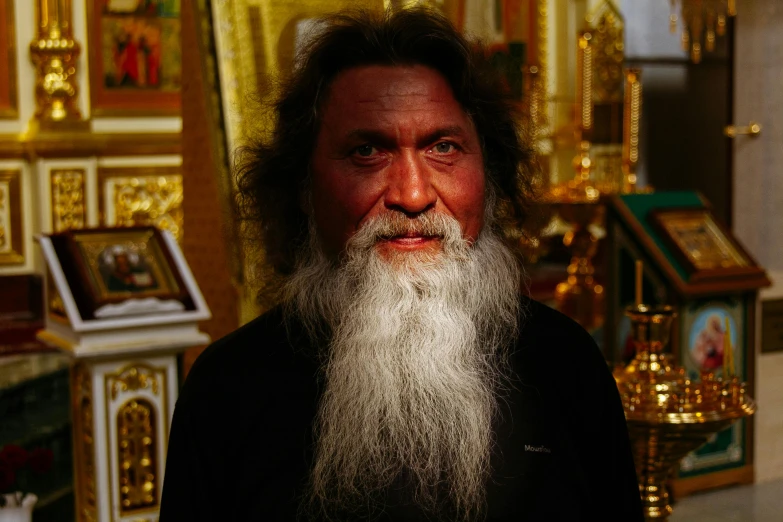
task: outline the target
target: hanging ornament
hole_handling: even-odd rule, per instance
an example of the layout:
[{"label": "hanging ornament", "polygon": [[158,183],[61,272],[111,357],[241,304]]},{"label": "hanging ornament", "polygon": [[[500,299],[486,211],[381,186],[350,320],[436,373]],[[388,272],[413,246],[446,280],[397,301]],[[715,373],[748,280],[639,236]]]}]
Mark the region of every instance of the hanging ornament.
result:
[{"label": "hanging ornament", "polygon": [[689,52],[691,61],[698,64],[702,58],[703,51],[710,52],[714,51],[717,37],[725,35],[728,17],[736,16],[736,0],[671,0],[671,13],[669,19],[670,32],[676,33],[679,21],[682,28],[681,37],[681,43],[684,51]]}]

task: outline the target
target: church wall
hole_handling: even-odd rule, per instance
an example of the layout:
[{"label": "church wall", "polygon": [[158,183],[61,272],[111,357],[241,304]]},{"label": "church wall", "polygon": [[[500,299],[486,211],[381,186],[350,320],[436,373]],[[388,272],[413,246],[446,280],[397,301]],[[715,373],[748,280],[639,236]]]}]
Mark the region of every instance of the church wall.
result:
[{"label": "church wall", "polygon": [[[762,300],[783,299],[783,174],[783,123],[779,116],[783,111],[783,93],[780,88],[783,72],[783,6],[776,0],[739,0],[737,4],[735,63],[735,125],[747,125],[751,119],[762,124],[762,133],[758,138],[740,137],[734,140],[733,229],[757,260],[770,271],[773,287],[762,292]],[[755,419],[756,481],[765,481],[783,477],[783,353],[759,353],[757,359],[757,377],[756,392],[759,408]]]}]

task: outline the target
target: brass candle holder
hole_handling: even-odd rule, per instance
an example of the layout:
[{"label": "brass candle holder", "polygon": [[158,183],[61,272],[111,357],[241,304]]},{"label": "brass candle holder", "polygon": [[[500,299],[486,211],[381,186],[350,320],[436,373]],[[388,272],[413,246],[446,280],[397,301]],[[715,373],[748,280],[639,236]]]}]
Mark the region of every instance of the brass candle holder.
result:
[{"label": "brass candle holder", "polygon": [[[670,306],[654,307],[641,303],[640,290],[641,271],[637,263],[637,304],[626,309],[626,315],[631,319],[633,340],[636,350],[636,357],[627,367],[617,370],[614,375],[622,398],[632,446],[646,520],[665,521],[672,512],[666,481],[673,469],[682,458],[705,443],[711,435],[727,427],[741,418],[752,415],[756,409],[755,402],[746,394],[746,385],[734,374],[732,364],[728,361],[722,377],[703,372],[699,381],[693,381],[687,377],[685,370],[674,362],[672,356],[664,351],[669,339],[676,312]],[[729,355],[734,350],[727,344]],[[726,338],[731,339],[727,331]]]},{"label": "brass candle holder", "polygon": [[[578,34],[576,60],[576,106],[574,127],[577,149],[572,164],[575,176],[567,181],[550,184],[542,199],[543,203],[572,228],[562,239],[571,254],[571,261],[567,269],[567,278],[556,285],[554,297],[558,309],[578,322],[588,331],[603,325],[605,296],[603,287],[595,281],[593,259],[598,247],[598,238],[590,231],[593,226],[603,224],[605,211],[604,200],[612,194],[638,192],[636,170],[639,157],[639,134],[642,105],[640,71],[636,69],[621,70],[625,81],[608,82],[603,76],[612,77],[607,68],[618,67],[614,51],[607,55],[607,50],[622,49],[622,29],[618,14],[611,10],[596,18],[599,27],[584,29]],[[623,129],[622,158],[617,158],[623,169],[600,168],[592,141],[595,133],[595,98],[604,103],[623,101]]]},{"label": "brass candle holder", "polygon": [[605,208],[600,202],[600,192],[587,182],[576,180],[571,182],[552,188],[544,201],[572,228],[564,235],[563,242],[571,254],[571,261],[567,268],[567,278],[556,285],[554,296],[558,310],[569,316],[588,330],[598,327],[603,323],[604,298],[604,288],[594,280],[595,269],[592,261],[598,246],[598,239],[591,231],[590,227],[603,221]]}]

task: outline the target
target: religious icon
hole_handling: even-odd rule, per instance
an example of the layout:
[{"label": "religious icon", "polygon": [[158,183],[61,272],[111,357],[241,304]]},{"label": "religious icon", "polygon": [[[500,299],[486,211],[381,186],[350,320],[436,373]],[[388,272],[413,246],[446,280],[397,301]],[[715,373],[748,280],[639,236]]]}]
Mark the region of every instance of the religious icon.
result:
[{"label": "religious icon", "polygon": [[[122,315],[144,314],[149,307],[163,307],[168,311],[195,310],[196,304],[182,273],[182,259],[173,236],[152,226],[72,229],[46,236],[46,245],[53,251],[46,255],[50,264],[58,268],[52,272],[54,284],[49,283],[48,304],[50,316],[56,315],[61,319],[70,313],[69,303],[75,305],[82,320],[100,319]],[[57,272],[63,279],[57,280]]]},{"label": "religious icon", "polygon": [[151,272],[146,258],[133,248],[121,244],[106,247],[101,253],[98,260],[98,267],[108,292],[130,292],[134,293],[152,290],[159,288],[158,282]]},{"label": "religious icon", "polygon": [[722,306],[709,306],[697,314],[690,329],[688,343],[688,353],[692,363],[699,372],[707,371],[716,373],[723,368],[727,348],[725,344],[726,331],[725,326],[727,317],[731,328],[732,344],[736,344],[736,334],[737,328],[733,318]]},{"label": "religious icon", "polygon": [[99,113],[109,114],[143,110],[170,112],[174,113],[179,104],[179,92],[181,84],[180,0],[93,0],[89,4],[91,79],[93,105]]},{"label": "religious icon", "polygon": [[87,274],[90,284],[98,301],[114,301],[127,299],[133,297],[166,297],[178,293],[180,286],[173,277],[169,261],[164,255],[160,235],[152,228],[140,229],[126,228],[113,231],[96,233],[84,231],[74,231],[73,237],[83,269]]},{"label": "religious icon", "polygon": [[87,229],[71,230],[49,236],[83,318],[90,317],[105,305],[122,303],[131,299],[144,299],[153,298],[163,301],[181,301],[187,308],[194,306],[172,255],[168,241],[158,229],[150,226],[140,227]]},{"label": "religious icon", "polygon": [[674,257],[678,260],[687,273],[689,282],[725,277],[760,274],[762,270],[742,247],[718,221],[708,207],[687,207],[685,208],[664,208],[651,211],[648,218],[659,233]]},{"label": "religious icon", "polygon": [[106,87],[113,88],[117,87],[156,88],[161,85],[161,27],[160,23],[155,21],[149,22],[143,19],[128,18],[124,20],[104,20],[112,34],[113,42],[111,49],[111,63],[113,67],[106,71],[104,80]]}]

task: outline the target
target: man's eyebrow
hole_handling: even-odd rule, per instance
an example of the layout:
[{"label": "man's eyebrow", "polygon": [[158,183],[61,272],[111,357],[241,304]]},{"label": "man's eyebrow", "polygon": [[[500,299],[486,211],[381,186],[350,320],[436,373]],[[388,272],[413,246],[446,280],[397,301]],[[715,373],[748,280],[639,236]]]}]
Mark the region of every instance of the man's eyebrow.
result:
[{"label": "man's eyebrow", "polygon": [[[376,143],[383,146],[390,146],[394,144],[394,136],[382,131],[370,129],[357,128],[351,131],[346,135],[346,139],[365,141],[372,143]],[[419,138],[418,145],[425,145],[430,144],[444,137],[448,137],[463,138],[466,134],[465,129],[459,125],[451,125],[435,129]]]},{"label": "man's eyebrow", "polygon": [[378,130],[358,128],[351,131],[346,135],[346,139],[367,142],[384,146],[389,146],[393,144],[394,140],[394,136]]},{"label": "man's eyebrow", "polygon": [[438,128],[424,136],[420,140],[420,144],[423,145],[431,144],[440,139],[445,137],[464,138],[466,134],[465,129],[459,125],[451,125],[439,128]]}]

